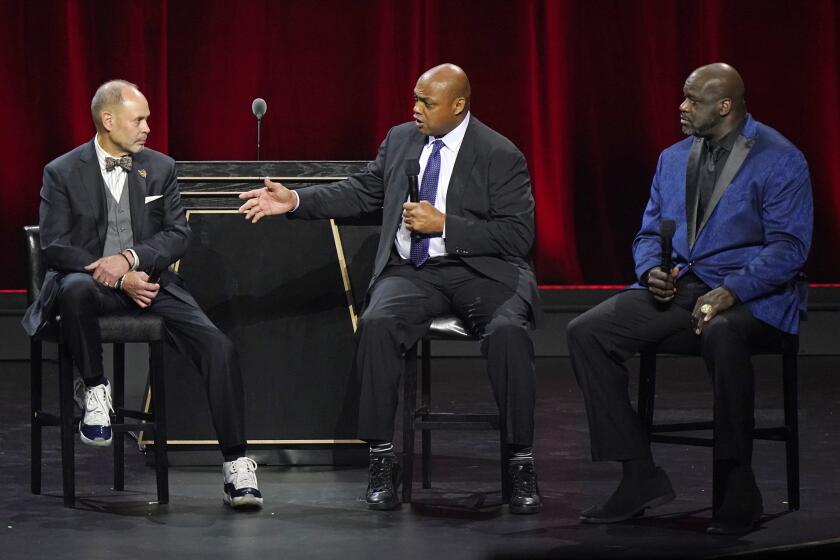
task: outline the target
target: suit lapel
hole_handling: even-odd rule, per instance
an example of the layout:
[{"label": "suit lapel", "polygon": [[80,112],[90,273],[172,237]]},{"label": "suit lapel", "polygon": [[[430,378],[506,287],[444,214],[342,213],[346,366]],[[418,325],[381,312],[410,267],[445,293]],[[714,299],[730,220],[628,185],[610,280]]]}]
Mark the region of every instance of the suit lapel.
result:
[{"label": "suit lapel", "polygon": [[455,163],[448,187],[446,199],[446,212],[458,215],[461,213],[461,203],[472,168],[476,161],[475,144],[475,130],[474,117],[470,117],[470,121],[465,132]]},{"label": "suit lapel", "polygon": [[754,143],[754,138],[748,138],[740,135],[736,140],[731,153],[715,185],[710,202],[707,208],[698,232],[703,228],[712,214],[716,206],[740,169]]},{"label": "suit lapel", "polygon": [[145,177],[139,173],[143,168],[143,159],[136,156],[131,171],[127,173],[127,177],[126,186],[128,190],[132,229],[134,241],[136,243],[143,239],[143,228],[145,211],[146,181]]},{"label": "suit lapel", "polygon": [[[696,238],[696,218],[699,194],[698,184],[696,172],[698,168],[700,156],[702,151],[703,139],[695,137],[689,153],[689,159],[686,167],[685,188],[685,194],[686,198],[685,202],[686,214],[687,236],[689,247],[692,247]],[[688,175],[693,172],[693,176]]]},{"label": "suit lapel", "polygon": [[100,245],[104,246],[107,224],[107,208],[105,194],[105,186],[92,140],[83,151],[80,159],[82,163],[80,168],[82,191],[88,199],[91,206],[96,212],[97,233],[100,241]]}]

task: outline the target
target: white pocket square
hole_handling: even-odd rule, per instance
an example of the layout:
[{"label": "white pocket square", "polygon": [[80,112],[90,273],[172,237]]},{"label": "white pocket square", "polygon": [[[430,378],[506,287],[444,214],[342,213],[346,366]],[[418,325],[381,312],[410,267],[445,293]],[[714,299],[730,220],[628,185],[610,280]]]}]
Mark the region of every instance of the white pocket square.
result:
[{"label": "white pocket square", "polygon": [[145,197],[145,204],[147,204],[156,200],[162,197],[164,195],[156,195],[152,196],[149,196]]}]

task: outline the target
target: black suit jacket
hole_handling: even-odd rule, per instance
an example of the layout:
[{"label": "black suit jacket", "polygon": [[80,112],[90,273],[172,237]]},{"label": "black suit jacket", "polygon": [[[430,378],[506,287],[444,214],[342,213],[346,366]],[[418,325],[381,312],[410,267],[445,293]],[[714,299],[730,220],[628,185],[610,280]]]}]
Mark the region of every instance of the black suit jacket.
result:
[{"label": "black suit jacket", "polygon": [[[536,280],[528,260],[534,239],[534,203],[527,165],[522,154],[509,140],[471,116],[456,160],[447,193],[445,247],[449,255],[458,257],[469,267],[512,288],[529,303],[535,318],[541,315]],[[404,171],[405,159],[418,159],[428,137],[419,132],[412,121],[392,128],[381,145],[376,158],[364,171],[343,181],[299,189],[300,206],[290,217],[309,218],[339,218],[352,217],[383,209],[383,221],[371,283],[375,282],[388,263],[401,219],[402,207],[408,196],[408,180]]]},{"label": "black suit jacket", "polygon": [[[107,227],[106,187],[102,178],[94,145],[92,141],[78,147],[49,163],[44,170],[40,209],[40,227],[41,245],[47,268],[40,296],[27,310],[22,321],[24,328],[30,336],[38,332],[54,314],[55,300],[62,275],[71,272],[86,272],[83,267],[102,257]],[[196,300],[182,287],[180,277],[167,268],[186,252],[190,232],[177,183],[175,161],[167,156],[147,148],[134,155],[134,162],[126,183],[130,206],[134,245],[142,270],[152,275],[159,274],[161,287],[172,295],[197,307]]]}]

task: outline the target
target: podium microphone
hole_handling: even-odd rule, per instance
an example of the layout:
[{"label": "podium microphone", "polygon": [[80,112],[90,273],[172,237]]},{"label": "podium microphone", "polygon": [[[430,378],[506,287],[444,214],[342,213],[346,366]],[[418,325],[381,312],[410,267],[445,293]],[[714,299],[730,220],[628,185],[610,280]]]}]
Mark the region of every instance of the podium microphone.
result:
[{"label": "podium microphone", "polygon": [[409,182],[409,197],[410,201],[415,203],[419,201],[418,177],[420,170],[419,159],[405,159],[405,172]]},{"label": "podium microphone", "polygon": [[257,153],[256,160],[260,161],[260,130],[261,120],[267,110],[267,105],[265,100],[261,98],[255,98],[252,103],[252,112],[257,120]]},{"label": "podium microphone", "polygon": [[661,261],[660,266],[663,271],[670,275],[670,273],[673,267],[672,254],[672,240],[675,233],[676,226],[674,220],[665,219],[660,221],[661,255]]}]

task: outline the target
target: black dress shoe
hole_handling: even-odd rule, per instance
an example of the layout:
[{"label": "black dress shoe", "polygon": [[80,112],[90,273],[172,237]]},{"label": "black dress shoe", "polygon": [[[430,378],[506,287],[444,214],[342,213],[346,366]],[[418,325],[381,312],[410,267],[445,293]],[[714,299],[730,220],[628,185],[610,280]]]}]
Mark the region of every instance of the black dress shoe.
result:
[{"label": "black dress shoe", "polygon": [[369,477],[369,482],[366,493],[366,502],[371,510],[393,510],[401,504],[397,494],[400,477],[400,467],[393,453],[370,454]]},{"label": "black dress shoe", "polygon": [[712,522],[706,530],[708,534],[723,535],[735,535],[747,533],[754,530],[763,513],[763,501],[755,480],[751,467],[747,465],[740,465],[732,468],[726,479],[722,503],[719,509],[715,512]]},{"label": "black dress shoe", "polygon": [[511,514],[534,514],[541,511],[542,505],[533,459],[522,460],[511,459],[509,463],[508,470],[512,486],[509,507]]},{"label": "black dress shoe", "polygon": [[624,477],[616,490],[604,505],[590,507],[580,514],[579,518],[583,523],[602,524],[620,522],[643,514],[645,509],[661,506],[673,500],[676,497],[667,474],[661,468],[656,467],[652,474],[643,478]]}]

